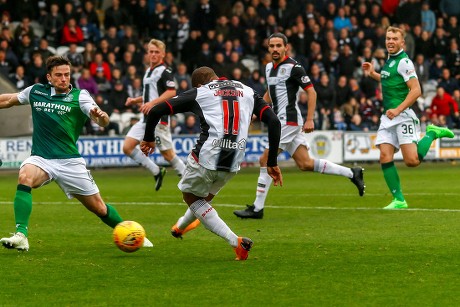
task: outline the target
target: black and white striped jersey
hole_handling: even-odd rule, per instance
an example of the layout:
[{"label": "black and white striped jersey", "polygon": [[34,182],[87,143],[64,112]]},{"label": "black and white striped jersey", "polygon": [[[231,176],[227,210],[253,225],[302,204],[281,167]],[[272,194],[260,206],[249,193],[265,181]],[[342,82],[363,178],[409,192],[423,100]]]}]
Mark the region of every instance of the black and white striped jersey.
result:
[{"label": "black and white striped jersey", "polygon": [[[174,79],[171,69],[167,67],[163,62],[153,68],[148,68],[145,73],[143,79],[143,103],[146,103],[152,100],[157,98],[165,92],[166,90],[175,89],[176,85]],[[165,116],[162,120],[162,124],[169,124],[169,117]]]},{"label": "black and white striped jersey", "polygon": [[282,125],[302,126],[304,122],[297,104],[297,94],[299,87],[306,90],[313,85],[305,70],[298,62],[287,56],[280,64],[276,65],[271,62],[267,64],[265,70],[268,90],[273,106],[273,110],[277,115]]},{"label": "black and white striped jersey", "polygon": [[[272,112],[268,104],[254,90],[238,81],[219,79],[198,88],[194,88],[165,102],[168,107],[157,105],[149,114],[144,141],[152,141],[154,137],[154,130],[151,126],[157,124],[159,118],[151,119],[158,114],[162,115],[169,111],[170,114],[192,112],[200,118],[201,132],[196,144],[192,151],[192,155],[199,164],[206,169],[235,172],[239,170],[240,165],[244,158],[250,123],[253,114],[261,118],[263,113],[267,111]],[[277,146],[274,148],[276,157]],[[276,116],[272,113],[275,120]]]}]

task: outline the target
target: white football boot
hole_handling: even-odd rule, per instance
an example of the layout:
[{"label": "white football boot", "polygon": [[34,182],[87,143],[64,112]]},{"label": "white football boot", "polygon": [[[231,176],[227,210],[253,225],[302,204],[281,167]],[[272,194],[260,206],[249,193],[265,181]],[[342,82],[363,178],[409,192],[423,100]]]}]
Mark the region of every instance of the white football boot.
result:
[{"label": "white football boot", "polygon": [[22,233],[20,232],[15,232],[12,237],[0,239],[0,243],[6,248],[11,249],[16,249],[20,251],[28,251],[29,249],[29,245],[27,237]]}]

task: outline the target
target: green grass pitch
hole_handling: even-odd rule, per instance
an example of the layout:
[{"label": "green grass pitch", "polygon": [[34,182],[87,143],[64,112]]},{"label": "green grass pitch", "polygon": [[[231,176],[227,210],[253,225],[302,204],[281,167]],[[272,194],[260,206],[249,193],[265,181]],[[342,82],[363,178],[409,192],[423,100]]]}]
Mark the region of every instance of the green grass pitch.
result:
[{"label": "green grass pitch", "polygon": [[[0,248],[0,306],[459,306],[460,246],[460,171],[454,163],[425,163],[415,170],[398,164],[399,173],[410,209],[402,211],[387,211],[380,209],[392,201],[378,164],[364,165],[367,189],[364,197],[359,197],[353,184],[347,178],[300,172],[293,168],[283,168],[284,187],[271,187],[263,220],[239,220],[231,213],[254,200],[258,168],[244,168],[221,192],[212,204],[235,233],[254,239],[254,246],[247,261],[234,261],[234,253],[227,243],[201,226],[179,240],[170,236],[170,228],[186,208],[177,187],[178,178],[170,168],[161,190],[155,193],[153,179],[143,168],[96,170],[91,171],[105,201],[114,205],[125,219],[139,221],[156,247],[127,254],[117,249],[112,241],[112,231],[74,200],[68,200],[55,183],[33,191],[34,204],[30,225],[30,252],[24,253]],[[14,228],[12,202],[17,181],[17,171],[0,171],[0,236],[7,236]]]}]

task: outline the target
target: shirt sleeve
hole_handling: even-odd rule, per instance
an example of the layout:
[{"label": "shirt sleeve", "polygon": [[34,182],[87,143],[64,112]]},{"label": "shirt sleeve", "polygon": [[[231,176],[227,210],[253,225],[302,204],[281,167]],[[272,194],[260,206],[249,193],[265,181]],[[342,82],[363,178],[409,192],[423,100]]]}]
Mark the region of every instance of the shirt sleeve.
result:
[{"label": "shirt sleeve", "polygon": [[168,68],[164,70],[162,74],[162,79],[164,82],[165,90],[171,90],[176,89],[176,83],[173,75],[171,70]]},{"label": "shirt sleeve", "polygon": [[399,63],[397,71],[403,78],[405,82],[412,78],[416,78],[418,79],[413,62],[408,58],[403,58]]},{"label": "shirt sleeve", "polygon": [[96,103],[91,96],[87,90],[81,90],[80,94],[79,99],[80,108],[84,114],[86,114],[89,118],[90,110],[98,107]]},{"label": "shirt sleeve", "polygon": [[33,86],[33,85],[26,88],[20,92],[19,93],[17,97],[19,102],[23,105],[30,104],[29,97],[31,90]]},{"label": "shirt sleeve", "polygon": [[295,80],[299,85],[301,88],[305,90],[313,86],[313,85],[310,78],[309,77],[306,73],[304,68],[299,64],[295,64],[295,65],[292,70],[291,74],[291,78]]}]

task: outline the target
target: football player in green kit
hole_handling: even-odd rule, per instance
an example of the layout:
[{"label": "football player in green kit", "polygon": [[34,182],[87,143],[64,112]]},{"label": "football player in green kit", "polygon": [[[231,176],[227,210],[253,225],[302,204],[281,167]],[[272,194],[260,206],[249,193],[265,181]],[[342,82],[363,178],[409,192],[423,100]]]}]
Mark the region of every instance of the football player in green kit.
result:
[{"label": "football player in green kit", "polygon": [[[0,94],[0,109],[29,104],[32,110],[33,126],[32,145],[31,156],[24,161],[19,169],[18,185],[14,200],[14,211],[16,223],[16,232],[10,237],[0,239],[0,243],[5,247],[25,251],[29,250],[28,235],[28,226],[32,208],[32,199],[31,190],[42,186],[54,180],[69,198],[75,197],[90,211],[97,215],[104,223],[113,228],[122,220],[115,208],[105,203],[101,197],[97,186],[86,167],[85,161],[78,152],[76,142],[88,117],[101,126],[107,126],[109,122],[109,116],[99,108],[87,91],[74,88],[70,85],[71,64],[68,59],[58,56],[51,56],[46,63],[48,84],[35,84],[18,93]],[[152,246],[151,242],[146,240],[144,246]]]},{"label": "football player in green kit", "polygon": [[380,162],[384,177],[389,189],[393,196],[393,201],[383,209],[403,209],[408,207],[401,188],[399,176],[394,163],[394,155],[397,151],[401,150],[405,164],[410,167],[416,167],[422,162],[432,143],[436,139],[445,137],[454,138],[454,133],[448,129],[431,125],[427,126],[426,133],[423,138],[419,140],[420,126],[419,121],[411,107],[421,94],[421,88],[412,62],[403,50],[405,34],[404,30],[394,27],[388,27],[386,34],[386,48],[389,54],[387,60],[380,73],[375,72],[372,63],[366,62],[362,64],[364,73],[377,81],[381,82],[383,97],[384,112],[380,120],[380,124],[377,134],[376,145],[380,151]]}]

